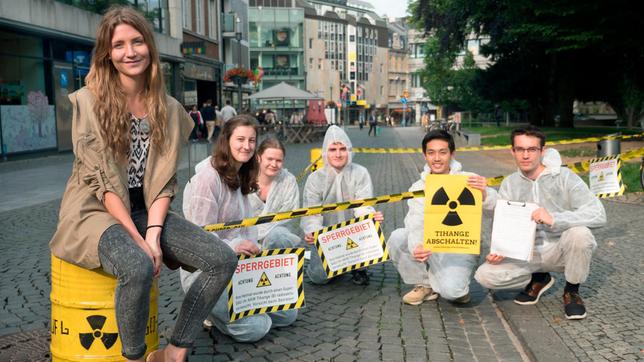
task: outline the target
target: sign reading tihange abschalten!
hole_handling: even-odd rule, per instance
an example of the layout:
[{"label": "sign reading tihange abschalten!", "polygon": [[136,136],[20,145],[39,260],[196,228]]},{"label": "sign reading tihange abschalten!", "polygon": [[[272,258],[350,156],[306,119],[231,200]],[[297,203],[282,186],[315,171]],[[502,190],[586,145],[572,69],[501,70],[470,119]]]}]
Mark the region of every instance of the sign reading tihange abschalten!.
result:
[{"label": "sign reading tihange abschalten!", "polygon": [[231,322],[250,315],[268,313],[285,310],[301,308],[304,303],[303,278],[304,248],[267,249],[253,257],[241,256],[234,274],[228,286],[228,310]]},{"label": "sign reading tihange abschalten!", "polygon": [[329,278],[351,271],[388,260],[388,250],[385,246],[384,235],[380,227],[380,223],[373,219],[373,213],[352,219],[341,223],[321,229],[314,234],[316,248]]},{"label": "sign reading tihange abschalten!", "polygon": [[467,186],[468,175],[435,175],[429,174],[426,179],[424,207],[424,246],[435,253],[479,254],[482,212],[482,195],[480,191]]}]

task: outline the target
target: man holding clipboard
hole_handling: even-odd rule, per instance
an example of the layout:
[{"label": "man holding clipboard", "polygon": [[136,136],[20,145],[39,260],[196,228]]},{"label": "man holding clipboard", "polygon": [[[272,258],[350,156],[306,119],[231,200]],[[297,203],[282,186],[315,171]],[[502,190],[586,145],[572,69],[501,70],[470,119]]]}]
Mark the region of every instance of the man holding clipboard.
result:
[{"label": "man holding clipboard", "polygon": [[545,133],[533,126],[513,130],[511,135],[512,153],[519,170],[504,179],[499,190],[498,197],[505,200],[533,203],[539,206],[529,215],[537,224],[534,249],[530,261],[526,261],[507,258],[501,255],[489,254],[484,264],[479,267],[475,274],[475,279],[482,285],[490,289],[514,289],[526,287],[515,298],[515,303],[522,305],[532,305],[537,303],[541,295],[554,284],[554,279],[548,272],[564,272],[566,283],[563,296],[565,315],[567,319],[583,319],[586,315],[584,304],[578,292],[579,284],[584,282],[588,275],[593,251],[596,247],[596,241],[589,228],[603,226],[606,221],[606,214],[603,206],[580,177],[567,168],[561,166],[560,154],[554,149],[545,149]]},{"label": "man holding clipboard", "polygon": [[[425,248],[423,243],[425,198],[416,198],[408,201],[409,210],[404,221],[405,227],[393,231],[387,243],[391,258],[405,283],[416,286],[403,297],[403,302],[412,305],[418,305],[426,301],[438,299],[438,293],[445,299],[458,303],[466,303],[470,301],[469,288],[472,273],[478,261],[478,255],[449,253],[438,253],[432,254],[431,250]],[[460,163],[454,159],[455,144],[451,135],[443,129],[427,132],[421,144],[426,164],[419,180],[410,187],[409,191],[415,191],[424,189],[427,175],[434,174],[471,175],[468,179],[468,186],[482,191],[484,201],[483,206],[487,208],[493,207],[487,205],[488,199],[493,200],[490,194],[495,194],[496,190],[486,187],[487,183],[485,178],[472,173],[464,172]]]}]

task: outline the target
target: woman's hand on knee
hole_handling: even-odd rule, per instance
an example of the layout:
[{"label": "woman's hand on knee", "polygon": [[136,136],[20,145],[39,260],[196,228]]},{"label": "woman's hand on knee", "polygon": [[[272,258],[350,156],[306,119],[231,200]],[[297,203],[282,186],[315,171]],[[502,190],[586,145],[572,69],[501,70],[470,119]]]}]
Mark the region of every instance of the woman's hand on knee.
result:
[{"label": "woman's hand on knee", "polygon": [[146,236],[145,243],[148,246],[153,263],[154,271],[154,277],[159,277],[161,268],[163,262],[163,258],[162,253],[160,246],[160,242],[161,228],[151,228],[146,232]]}]

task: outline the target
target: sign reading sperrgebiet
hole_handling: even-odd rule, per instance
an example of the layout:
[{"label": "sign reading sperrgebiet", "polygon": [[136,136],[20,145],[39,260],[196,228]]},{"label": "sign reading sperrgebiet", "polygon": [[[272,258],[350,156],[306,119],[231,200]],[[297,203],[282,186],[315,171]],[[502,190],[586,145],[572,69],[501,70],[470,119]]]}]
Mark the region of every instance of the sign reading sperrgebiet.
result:
[{"label": "sign reading sperrgebiet", "polygon": [[589,189],[598,197],[609,197],[623,194],[625,190],[621,175],[621,162],[618,154],[617,156],[611,156],[589,160]]},{"label": "sign reading sperrgebiet", "polygon": [[303,277],[304,248],[289,248],[265,250],[253,257],[240,256],[238,265],[228,287],[228,310],[231,322],[250,315],[267,313],[284,310],[301,308],[304,304]]},{"label": "sign reading sperrgebiet", "polygon": [[327,227],[314,234],[316,249],[329,278],[357,269],[388,260],[388,251],[385,246],[383,234],[379,222],[373,220],[373,214],[369,214]]},{"label": "sign reading sperrgebiet", "polygon": [[480,240],[482,213],[482,195],[480,191],[467,186],[468,175],[430,175],[426,177],[424,214],[424,245],[433,252],[440,253],[480,254]]}]

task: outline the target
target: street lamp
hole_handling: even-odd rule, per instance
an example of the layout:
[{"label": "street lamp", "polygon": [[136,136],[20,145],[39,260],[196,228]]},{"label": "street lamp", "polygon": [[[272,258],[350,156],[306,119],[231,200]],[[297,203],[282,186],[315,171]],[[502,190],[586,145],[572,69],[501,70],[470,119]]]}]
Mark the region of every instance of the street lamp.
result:
[{"label": "street lamp", "polygon": [[[237,15],[236,20],[236,28],[235,39],[237,40],[238,54],[238,67],[242,69],[242,54],[241,43],[242,37],[241,20]],[[239,105],[238,109],[241,114],[242,108],[242,83],[241,78],[238,78],[238,95]]]}]

